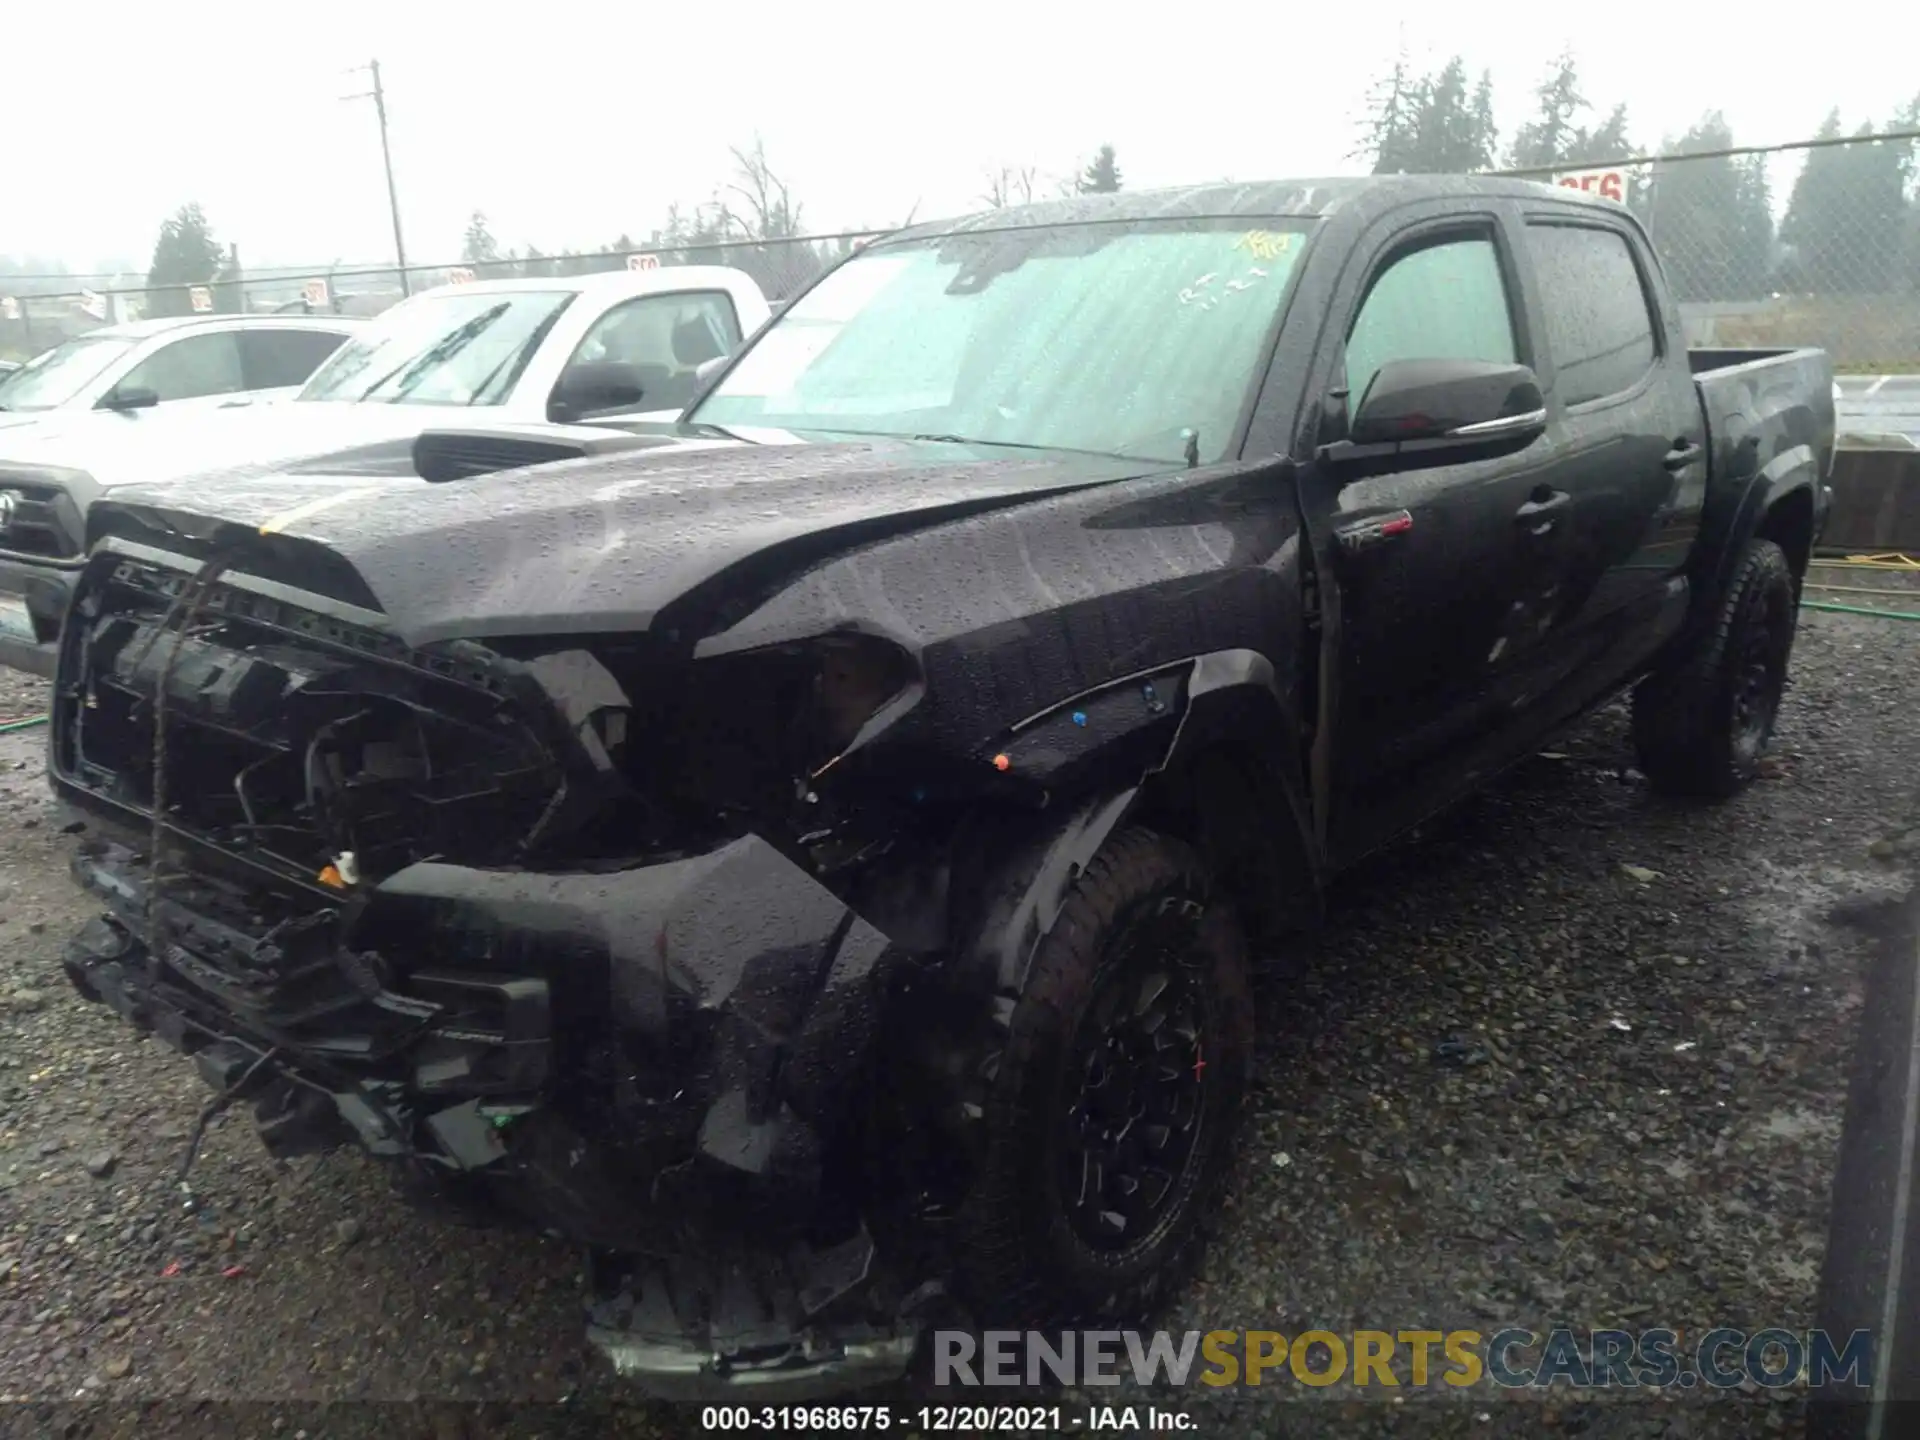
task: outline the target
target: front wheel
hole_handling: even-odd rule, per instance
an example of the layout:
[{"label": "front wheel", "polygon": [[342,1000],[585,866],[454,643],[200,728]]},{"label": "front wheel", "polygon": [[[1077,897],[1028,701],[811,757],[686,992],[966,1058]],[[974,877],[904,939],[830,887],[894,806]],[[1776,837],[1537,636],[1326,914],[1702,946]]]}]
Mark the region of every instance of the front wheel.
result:
[{"label": "front wheel", "polygon": [[1667,793],[1720,799],[1734,795],[1754,778],[1773,733],[1797,626],[1798,594],[1792,570],[1779,544],[1756,538],[1743,551],[1714,623],[1679,660],[1643,682],[1633,695],[1633,733],[1642,769],[1656,788]]},{"label": "front wheel", "polygon": [[1233,911],[1213,890],[1199,856],[1179,842],[1136,828],[1109,840],[1080,877],[1036,957],[1033,974],[1013,1013],[988,1100],[983,1163],[959,1216],[956,1282],[978,1315],[1029,1326],[1137,1319],[1150,1314],[1199,1248],[1203,1217],[1213,1208],[1252,1060],[1252,1002],[1244,937]]}]

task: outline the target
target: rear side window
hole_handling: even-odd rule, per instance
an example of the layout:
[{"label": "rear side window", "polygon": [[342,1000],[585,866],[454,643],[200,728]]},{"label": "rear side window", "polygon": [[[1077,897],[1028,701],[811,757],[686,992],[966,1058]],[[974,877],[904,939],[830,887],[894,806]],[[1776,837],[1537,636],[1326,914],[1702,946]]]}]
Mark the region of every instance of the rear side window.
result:
[{"label": "rear side window", "polygon": [[294,329],[260,329],[240,332],[240,343],[248,389],[284,388],[303,385],[320,364],[343,343],[345,336],[316,330]]},{"label": "rear side window", "polygon": [[1490,237],[1473,236],[1432,243],[1398,256],[1373,281],[1347,339],[1346,354],[1349,413],[1357,410],[1379,368],[1392,361],[1456,359],[1512,364],[1517,360],[1511,311],[1497,252]]},{"label": "rear side window", "polygon": [[1528,243],[1541,288],[1546,334],[1563,404],[1573,406],[1619,394],[1634,387],[1653,365],[1657,351],[1654,326],[1643,281],[1626,236],[1616,230],[1589,226],[1534,223],[1527,227]]}]

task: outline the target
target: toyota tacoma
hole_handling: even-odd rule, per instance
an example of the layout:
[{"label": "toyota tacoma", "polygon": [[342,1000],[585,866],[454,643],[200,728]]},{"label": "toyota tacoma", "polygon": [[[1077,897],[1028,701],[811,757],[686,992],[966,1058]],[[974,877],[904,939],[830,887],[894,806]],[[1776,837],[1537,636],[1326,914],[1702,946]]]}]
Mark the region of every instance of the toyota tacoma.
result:
[{"label": "toyota tacoma", "polygon": [[368,474],[213,477],[104,499],[59,658],[49,764],[56,794],[85,819],[73,872],[105,905],[67,952],[74,986],[194,1058],[219,1104],[246,1101],[275,1154],[357,1143],[430,1190],[572,1236],[594,1256],[590,1335],[618,1371],[656,1395],[814,1394],[901,1374],[928,1325],[1126,1323],[1153,1311],[1197,1251],[1251,1076],[1253,964],[1282,950],[1331,877],[1629,690],[1641,768],[1665,792],[1728,798],[1757,772],[1783,690],[1804,569],[1825,514],[1834,431],[1831,366],[1820,351],[1692,352],[1646,233],[1620,206],[1515,180],[1403,177],[1199,188],[1055,202],[899,232],[830,271],[711,379],[670,438],[606,454],[425,486]]}]

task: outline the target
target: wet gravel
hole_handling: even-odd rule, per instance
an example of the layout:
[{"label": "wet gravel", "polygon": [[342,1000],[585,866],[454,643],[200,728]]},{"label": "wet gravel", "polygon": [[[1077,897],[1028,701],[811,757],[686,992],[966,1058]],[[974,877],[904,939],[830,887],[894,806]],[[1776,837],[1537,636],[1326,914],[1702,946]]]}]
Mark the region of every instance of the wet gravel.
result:
[{"label": "wet gravel", "polygon": [[[1726,807],[1659,802],[1634,774],[1618,707],[1339,886],[1325,929],[1294,948],[1263,982],[1259,1086],[1217,1243],[1165,1323],[1177,1329],[1432,1329],[1575,1326],[1809,1327],[1869,935],[1832,917],[1852,897],[1894,892],[1905,860],[1883,841],[1917,818],[1911,777],[1920,772],[1920,631],[1892,621],[1808,614],[1770,777]],[[580,1342],[577,1257],[555,1242],[469,1230],[395,1206],[381,1170],[354,1155],[272,1162],[238,1114],[210,1127],[186,1203],[174,1174],[205,1092],[185,1062],[131,1036],[59,978],[59,946],[90,909],[72,887],[41,774],[44,730],[0,736],[0,1433],[300,1435],[693,1434],[700,1417],[645,1407],[600,1414],[621,1393]],[[1490,1392],[1424,1398],[1286,1388],[1063,1397],[1180,1411],[1199,1435],[1523,1434],[1742,1435],[1799,1432],[1800,1392],[1648,1398]],[[44,686],[0,671],[0,720],[43,708]],[[561,1407],[514,1413],[476,1405],[512,1399]]]}]

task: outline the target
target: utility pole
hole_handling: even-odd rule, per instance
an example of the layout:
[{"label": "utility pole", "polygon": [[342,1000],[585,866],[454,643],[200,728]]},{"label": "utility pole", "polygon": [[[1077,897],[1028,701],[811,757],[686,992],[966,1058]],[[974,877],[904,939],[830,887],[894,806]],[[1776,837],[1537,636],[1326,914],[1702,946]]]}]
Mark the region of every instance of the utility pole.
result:
[{"label": "utility pole", "polygon": [[371,74],[372,90],[345,99],[373,98],[378,121],[395,248],[403,297],[411,294],[397,193],[392,166],[387,116],[384,100],[384,91],[378,59],[373,59],[367,66],[355,68],[367,70]]}]

